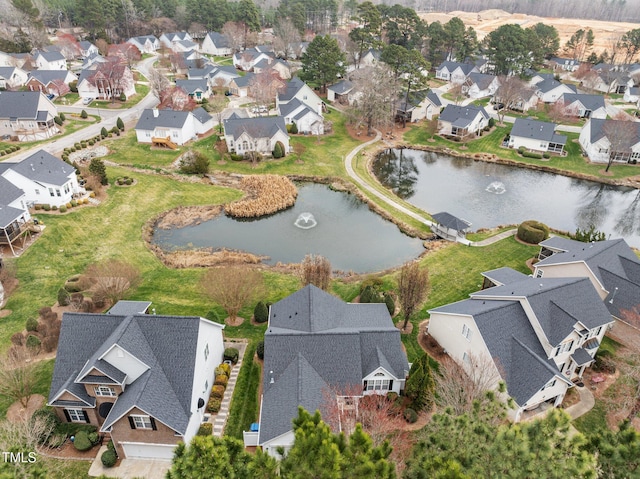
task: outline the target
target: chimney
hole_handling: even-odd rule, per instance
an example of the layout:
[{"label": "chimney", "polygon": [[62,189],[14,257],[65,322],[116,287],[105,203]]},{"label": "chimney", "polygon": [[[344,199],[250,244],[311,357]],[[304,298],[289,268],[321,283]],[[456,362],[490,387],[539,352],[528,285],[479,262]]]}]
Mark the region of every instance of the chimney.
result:
[{"label": "chimney", "polygon": [[155,109],[152,109],[154,118],[157,118],[159,115],[159,110],[157,108],[153,108]]}]

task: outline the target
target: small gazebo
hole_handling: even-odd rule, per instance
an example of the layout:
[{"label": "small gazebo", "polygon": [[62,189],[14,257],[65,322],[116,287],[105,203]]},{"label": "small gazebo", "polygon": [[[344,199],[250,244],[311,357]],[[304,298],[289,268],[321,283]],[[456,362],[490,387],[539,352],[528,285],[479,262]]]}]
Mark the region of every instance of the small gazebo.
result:
[{"label": "small gazebo", "polygon": [[442,238],[451,241],[459,241],[460,239],[464,239],[471,225],[471,223],[463,219],[454,216],[446,212],[441,212],[433,215],[432,216],[434,223],[431,227],[433,233]]}]

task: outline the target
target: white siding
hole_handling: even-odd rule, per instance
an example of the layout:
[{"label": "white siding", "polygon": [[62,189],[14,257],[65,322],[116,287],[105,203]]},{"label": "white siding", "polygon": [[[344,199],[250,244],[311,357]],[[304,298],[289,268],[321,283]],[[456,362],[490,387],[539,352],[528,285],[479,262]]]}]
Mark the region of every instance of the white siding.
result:
[{"label": "white siding", "polygon": [[126,374],[127,376],[125,384],[130,384],[150,368],[138,359],[132,354],[115,344],[115,345],[108,350],[101,359],[103,359],[107,362]]},{"label": "white siding", "polygon": [[176,445],[156,444],[139,443],[129,442],[120,442],[120,444],[123,448],[125,452],[125,457],[128,459],[154,459],[171,461],[173,457],[173,453]]}]

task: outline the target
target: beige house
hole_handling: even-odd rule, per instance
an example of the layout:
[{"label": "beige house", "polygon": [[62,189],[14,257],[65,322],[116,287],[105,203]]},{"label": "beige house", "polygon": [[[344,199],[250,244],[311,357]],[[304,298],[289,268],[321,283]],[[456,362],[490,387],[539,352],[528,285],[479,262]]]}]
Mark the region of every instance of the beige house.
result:
[{"label": "beige house", "polygon": [[50,138],[60,132],[53,119],[58,115],[57,107],[42,93],[37,91],[6,91],[0,93],[0,137],[7,135],[16,141],[35,141]]}]

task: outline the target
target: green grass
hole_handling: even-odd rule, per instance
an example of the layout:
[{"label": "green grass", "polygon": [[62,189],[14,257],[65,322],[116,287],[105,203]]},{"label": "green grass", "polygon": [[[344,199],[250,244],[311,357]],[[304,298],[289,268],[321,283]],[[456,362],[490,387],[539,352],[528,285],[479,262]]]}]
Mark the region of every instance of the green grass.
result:
[{"label": "green grass", "polygon": [[136,94],[129,97],[125,102],[121,102],[118,100],[114,102],[110,100],[94,100],[89,106],[95,108],[114,109],[127,109],[132,107],[144,98],[150,92],[150,86],[145,84],[137,83],[135,87],[136,91]]},{"label": "green grass", "polygon": [[73,104],[79,100],[79,94],[70,92],[66,94],[67,95],[56,97],[54,100],[54,104],[61,105],[69,105]]},{"label": "green grass", "polygon": [[217,64],[221,66],[232,66],[233,64],[233,57],[231,56],[213,56],[213,61]]},{"label": "green grass", "polygon": [[258,421],[259,409],[259,401],[258,392],[261,379],[261,367],[259,363],[254,360],[254,357],[257,345],[257,341],[253,341],[247,345],[244,357],[243,362],[234,391],[230,407],[229,414],[225,428],[225,435],[243,440],[243,436],[242,432],[249,430],[251,423]]},{"label": "green grass", "polygon": [[[40,394],[46,397],[48,396],[55,361],[53,359],[40,362],[36,365],[34,373],[35,379],[34,383],[33,394]],[[12,403],[12,401],[0,395],[0,417],[4,417],[6,414],[9,407]]]}]

